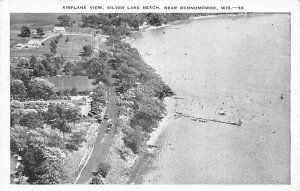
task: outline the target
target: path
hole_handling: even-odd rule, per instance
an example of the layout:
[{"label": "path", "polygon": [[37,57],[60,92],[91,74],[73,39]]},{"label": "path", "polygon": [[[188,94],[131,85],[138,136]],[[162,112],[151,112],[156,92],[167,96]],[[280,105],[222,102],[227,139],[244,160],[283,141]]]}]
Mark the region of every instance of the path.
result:
[{"label": "path", "polygon": [[106,113],[110,115],[111,117],[110,123],[114,124],[110,134],[105,134],[105,130],[106,130],[108,124],[107,120],[105,120],[101,123],[99,132],[94,148],[88,161],[86,165],[82,171],[78,180],[75,184],[87,184],[92,177],[92,176],[91,172],[95,170],[97,168],[98,164],[105,161],[109,152],[111,146],[114,140],[115,124],[116,126],[117,116],[117,97],[115,93],[115,88],[110,86],[109,91],[110,95],[110,99],[109,104],[108,104]]},{"label": "path", "polygon": [[[71,35],[76,36],[88,36],[92,37],[92,34],[84,33],[76,33],[67,32],[63,33],[63,35],[68,36],[73,36]],[[51,38],[59,35],[59,33],[49,33],[50,35],[40,41],[42,43]]]}]

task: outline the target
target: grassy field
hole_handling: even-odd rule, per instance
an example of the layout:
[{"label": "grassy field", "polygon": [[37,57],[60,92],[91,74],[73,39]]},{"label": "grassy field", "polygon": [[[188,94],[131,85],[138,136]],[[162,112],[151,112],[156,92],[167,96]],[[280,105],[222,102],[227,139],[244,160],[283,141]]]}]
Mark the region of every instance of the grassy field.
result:
[{"label": "grassy field", "polygon": [[[28,57],[32,55],[41,56],[50,53],[50,41],[56,39],[53,37],[44,42],[45,46],[38,49],[14,49],[14,46],[19,43],[25,44],[31,39],[29,38],[19,37],[21,27],[24,25],[28,26],[32,29],[35,29],[39,27],[42,27],[47,36],[48,31],[52,31],[55,24],[59,24],[57,19],[59,15],[64,15],[61,13],[27,13],[25,14],[16,13],[11,14],[10,33],[10,39],[11,57],[20,56],[24,57]],[[77,36],[71,36],[71,35],[67,37],[71,40],[67,43],[65,43],[66,36],[63,36],[60,40],[57,46],[57,53],[60,54],[66,58],[75,59],[81,59],[78,57],[82,51],[82,47],[85,45],[91,44],[91,37]],[[72,21],[75,21],[75,25],[69,27],[65,27],[66,32],[89,33],[95,33],[96,31],[95,29],[85,28],[80,28],[81,18],[81,14],[65,14],[70,16]]]},{"label": "grassy field", "polygon": [[[66,58],[73,57],[77,57],[82,53],[82,49],[84,45],[90,45],[91,43],[91,37],[87,36],[86,36],[64,35],[66,36],[61,37],[57,45],[57,53],[61,55]],[[29,49],[11,49],[11,57],[19,56],[28,57],[32,55],[38,56],[42,56],[45,54],[49,54],[50,52],[50,44],[51,40],[53,40],[57,37],[51,37],[51,38],[47,40],[44,42],[45,46],[37,49],[33,48]],[[65,42],[65,41],[67,37],[68,37],[70,41],[69,42]],[[18,41],[17,39],[15,42]]]}]

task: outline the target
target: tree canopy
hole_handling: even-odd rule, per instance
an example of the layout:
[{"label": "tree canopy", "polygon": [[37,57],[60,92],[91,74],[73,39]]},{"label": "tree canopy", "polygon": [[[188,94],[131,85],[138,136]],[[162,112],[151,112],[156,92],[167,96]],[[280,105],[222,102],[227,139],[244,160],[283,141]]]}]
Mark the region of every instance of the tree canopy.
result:
[{"label": "tree canopy", "polygon": [[57,18],[59,22],[60,27],[61,26],[70,26],[72,24],[70,16],[66,15],[61,15]]},{"label": "tree canopy", "polygon": [[47,100],[48,99],[52,96],[53,96],[55,92],[54,89],[54,85],[47,80],[48,79],[40,78],[35,78],[31,80],[30,79],[29,86],[29,96],[34,99],[43,99]]},{"label": "tree canopy", "polygon": [[30,129],[43,128],[43,122],[41,118],[35,113],[33,112],[29,112],[31,113],[26,114],[21,118],[19,122],[20,124],[20,125],[30,128]]},{"label": "tree canopy", "polygon": [[27,95],[26,88],[24,84],[21,80],[12,80],[11,83],[10,89],[11,95],[12,97],[17,98],[22,98],[26,96]]},{"label": "tree canopy", "polygon": [[42,29],[41,27],[37,28],[36,32],[37,30],[37,34],[40,38],[41,37],[45,35],[43,28]]},{"label": "tree canopy", "polygon": [[24,176],[28,177],[28,182],[32,184],[60,184],[69,182],[69,178],[68,174],[65,170],[63,165],[63,161],[66,157],[62,149],[53,144],[57,138],[57,134],[53,130],[39,129],[41,128],[32,129],[19,125],[11,127],[11,151],[16,153],[22,157],[22,163],[24,166]]},{"label": "tree canopy", "polygon": [[87,56],[88,57],[92,55],[93,53],[93,49],[91,45],[87,45],[83,46],[83,52],[82,56]]},{"label": "tree canopy", "polygon": [[57,52],[56,48],[57,50],[57,45],[54,40],[51,40],[50,45],[50,51],[52,54],[56,54]]},{"label": "tree canopy", "polygon": [[21,32],[20,36],[23,37],[30,37],[31,32],[30,34],[30,28],[27,26],[22,26],[21,28]]}]

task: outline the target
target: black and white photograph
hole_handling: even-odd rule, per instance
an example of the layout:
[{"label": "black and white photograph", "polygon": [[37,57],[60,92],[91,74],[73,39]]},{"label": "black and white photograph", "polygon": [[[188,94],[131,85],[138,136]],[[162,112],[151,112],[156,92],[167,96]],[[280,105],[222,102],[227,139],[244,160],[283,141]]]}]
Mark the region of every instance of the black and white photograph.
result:
[{"label": "black and white photograph", "polygon": [[[73,12],[9,12],[9,45],[8,82],[9,106],[9,127],[2,127],[9,129],[6,142],[9,148],[9,164],[9,173],[6,177],[11,185],[149,185],[283,185],[290,186],[293,182],[292,144],[294,126],[300,126],[292,121],[292,106],[295,101],[292,97],[299,89],[294,90],[293,73],[292,12],[247,11],[241,6],[230,12],[219,12],[187,11],[198,7],[181,7],[185,12],[170,12],[163,9],[179,9],[175,6],[161,7],[150,5],[148,12],[114,11],[123,7],[113,6],[109,12],[101,12],[102,6],[98,13],[77,10]],[[160,13],[149,9],[160,9]],[[138,9],[135,5],[129,9]]]}]

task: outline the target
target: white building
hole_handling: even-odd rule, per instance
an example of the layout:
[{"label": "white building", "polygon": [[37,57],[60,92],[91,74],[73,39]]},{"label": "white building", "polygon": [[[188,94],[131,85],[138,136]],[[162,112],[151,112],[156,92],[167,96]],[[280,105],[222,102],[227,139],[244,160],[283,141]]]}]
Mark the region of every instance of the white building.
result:
[{"label": "white building", "polygon": [[16,45],[15,44],[15,48],[20,49],[21,49],[25,46],[23,44],[19,43]]},{"label": "white building", "polygon": [[37,34],[37,30],[35,29],[31,29],[30,33],[32,34],[30,35],[36,35]]},{"label": "white building", "polygon": [[65,28],[63,27],[54,27],[53,32],[58,33],[65,33]]},{"label": "white building", "polygon": [[28,48],[39,48],[41,46],[41,42],[38,40],[29,40],[27,44]]}]

